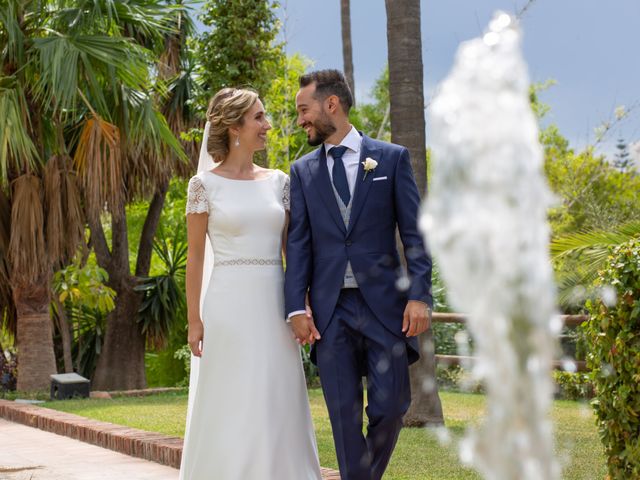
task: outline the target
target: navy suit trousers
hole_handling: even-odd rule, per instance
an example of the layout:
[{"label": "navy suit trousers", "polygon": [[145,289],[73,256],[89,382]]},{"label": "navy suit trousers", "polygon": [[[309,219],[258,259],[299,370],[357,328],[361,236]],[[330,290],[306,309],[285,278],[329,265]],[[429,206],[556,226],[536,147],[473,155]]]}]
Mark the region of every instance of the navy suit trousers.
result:
[{"label": "navy suit trousers", "polygon": [[[402,425],[402,418],[410,406],[411,396],[406,342],[399,338],[382,325],[367,305],[358,289],[342,289],[330,323],[315,346],[317,363],[323,390],[330,417],[342,480],[381,480],[394,448]],[[367,380],[367,403],[366,412],[368,419],[367,435],[363,435],[363,375]]]}]

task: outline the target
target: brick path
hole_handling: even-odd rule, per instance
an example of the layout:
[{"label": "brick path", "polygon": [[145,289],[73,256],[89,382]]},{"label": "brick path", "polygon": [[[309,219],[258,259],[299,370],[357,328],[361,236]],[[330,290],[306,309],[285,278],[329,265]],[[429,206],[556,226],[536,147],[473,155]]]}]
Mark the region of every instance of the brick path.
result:
[{"label": "brick path", "polygon": [[178,471],[173,468],[119,453],[48,432],[0,419],[0,479],[5,480],[109,480],[120,479],[143,480],[178,480]]},{"label": "brick path", "polygon": [[[124,478],[137,479],[176,479],[182,451],[182,439],[90,419],[72,414],[35,406],[0,400],[0,417],[10,422],[0,420],[0,445],[12,445],[10,450],[17,449],[15,455],[9,454],[5,448],[0,449],[0,479],[20,480],[24,479],[81,480]],[[144,460],[136,460],[125,456],[124,468],[134,468],[131,462],[138,461],[142,470],[140,476],[113,474],[98,476],[105,470],[104,465],[118,469],[123,461],[116,458],[89,462],[94,465],[92,473],[81,464],[83,456],[72,452],[82,448],[95,449],[105,455],[125,454],[132,457],[137,457]],[[52,445],[63,447],[70,452],[67,470],[64,474],[51,470],[57,455]],[[32,429],[26,429],[15,424],[20,424],[51,432],[46,435],[56,434],[68,437],[64,442],[54,435],[45,440],[35,440],[38,434],[45,433]],[[21,432],[28,439],[24,442],[16,440],[15,446],[13,437],[1,438],[11,429]],[[151,468],[164,468],[174,476],[164,476],[154,473],[149,475],[144,472],[146,463]],[[340,480],[338,472],[328,469],[323,469],[323,480]],[[36,467],[43,465],[45,469],[13,470],[15,468]],[[29,448],[29,435],[34,436],[33,447]],[[73,467],[71,459],[79,458],[79,463]],[[43,460],[38,460],[37,452],[44,455]],[[87,458],[100,454],[88,452]],[[38,476],[42,471],[46,471],[48,475]],[[102,449],[108,449],[118,453],[108,452]],[[80,440],[83,444],[69,439]],[[9,462],[13,457],[16,462]],[[92,447],[83,443],[96,445]],[[22,454],[25,447],[28,451]]]}]

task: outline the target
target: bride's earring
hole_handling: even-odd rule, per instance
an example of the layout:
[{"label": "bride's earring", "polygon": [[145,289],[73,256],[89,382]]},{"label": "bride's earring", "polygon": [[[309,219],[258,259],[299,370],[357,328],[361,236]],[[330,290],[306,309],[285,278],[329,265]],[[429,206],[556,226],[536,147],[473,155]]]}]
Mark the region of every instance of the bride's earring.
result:
[{"label": "bride's earring", "polygon": [[239,134],[236,138],[235,143],[234,142],[235,147],[239,147],[240,145],[239,138]]}]

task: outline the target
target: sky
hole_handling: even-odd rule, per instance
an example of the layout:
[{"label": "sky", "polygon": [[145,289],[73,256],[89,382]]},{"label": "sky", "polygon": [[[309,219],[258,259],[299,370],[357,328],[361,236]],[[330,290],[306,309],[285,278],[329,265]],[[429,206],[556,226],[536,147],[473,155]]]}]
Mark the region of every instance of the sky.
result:
[{"label": "sky", "polygon": [[[640,0],[535,0],[523,14],[521,24],[524,34],[523,49],[531,80],[537,83],[552,79],[557,83],[541,94],[541,100],[552,108],[544,123],[555,123],[574,148],[579,149],[596,142],[595,129],[604,122],[614,120],[616,107],[624,106],[631,111],[624,120],[616,123],[603,142],[596,145],[599,152],[611,155],[619,137],[629,143],[640,142],[640,58],[637,50],[640,46]],[[426,103],[452,67],[455,53],[461,42],[481,35],[495,11],[517,12],[526,4],[527,0],[421,0],[421,22]],[[343,68],[340,23],[340,0],[280,0],[279,17],[283,23],[282,38],[287,40],[287,54],[299,53],[313,61],[315,68]],[[386,15],[384,0],[351,0],[352,39],[357,102],[367,101],[372,86],[387,63]]]}]

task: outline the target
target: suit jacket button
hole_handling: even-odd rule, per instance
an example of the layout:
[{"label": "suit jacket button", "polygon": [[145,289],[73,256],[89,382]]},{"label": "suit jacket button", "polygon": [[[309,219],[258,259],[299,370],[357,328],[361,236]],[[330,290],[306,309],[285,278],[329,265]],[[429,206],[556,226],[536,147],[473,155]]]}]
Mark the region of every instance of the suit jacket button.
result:
[{"label": "suit jacket button", "polygon": [[352,245],[352,241],[351,240],[347,240],[345,243],[346,246],[350,246]]}]

